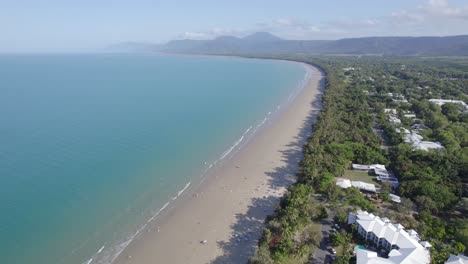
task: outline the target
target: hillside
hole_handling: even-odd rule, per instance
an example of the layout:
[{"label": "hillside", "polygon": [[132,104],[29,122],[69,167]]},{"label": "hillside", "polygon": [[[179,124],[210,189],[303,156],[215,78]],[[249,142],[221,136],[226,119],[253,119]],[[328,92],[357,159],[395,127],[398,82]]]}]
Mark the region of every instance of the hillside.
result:
[{"label": "hillside", "polygon": [[363,38],[343,39],[330,42],[320,47],[317,51],[317,53],[329,54],[374,54],[393,55],[414,56],[418,55],[433,56],[464,56],[468,55],[468,35],[462,36],[436,37],[371,37]]},{"label": "hillside", "polygon": [[[310,53],[315,54],[346,54],[351,55],[372,54],[390,56],[468,56],[468,35],[441,37],[375,37],[353,38],[334,40],[285,40],[266,32],[258,32],[242,38],[231,36],[221,36],[211,40],[174,40],[162,45],[154,45],[150,47],[148,44],[144,44],[144,50],[177,53],[216,54],[285,54]],[[133,46],[139,47],[138,52],[143,49],[132,42]],[[126,46],[125,52],[129,48]]]}]

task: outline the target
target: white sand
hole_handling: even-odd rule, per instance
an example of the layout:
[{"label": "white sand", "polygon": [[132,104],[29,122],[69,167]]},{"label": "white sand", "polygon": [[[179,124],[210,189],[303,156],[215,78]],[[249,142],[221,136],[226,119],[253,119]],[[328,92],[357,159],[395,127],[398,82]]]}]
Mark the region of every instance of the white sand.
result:
[{"label": "white sand", "polygon": [[309,65],[313,71],[312,76],[307,85],[290,105],[254,136],[250,142],[231,158],[213,170],[206,181],[195,189],[196,194],[181,201],[173,208],[169,208],[162,217],[153,223],[122,252],[114,263],[135,263],[139,264],[160,263],[245,263],[253,253],[262,231],[264,218],[273,212],[275,206],[289,184],[293,183],[302,154],[302,147],[311,132],[311,127],[321,106],[321,96],[324,80],[322,72]]}]

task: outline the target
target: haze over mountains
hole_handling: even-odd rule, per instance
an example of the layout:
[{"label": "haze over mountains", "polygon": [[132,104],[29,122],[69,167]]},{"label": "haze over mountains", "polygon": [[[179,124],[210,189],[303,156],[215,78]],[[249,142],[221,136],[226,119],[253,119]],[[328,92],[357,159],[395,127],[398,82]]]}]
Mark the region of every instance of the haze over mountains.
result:
[{"label": "haze over mountains", "polygon": [[231,36],[221,36],[211,40],[174,40],[162,45],[134,43],[123,43],[112,46],[111,50],[116,51],[155,51],[175,53],[216,54],[234,54],[257,53],[263,54],[274,53],[304,53],[327,54],[373,54],[393,56],[415,56],[419,55],[430,56],[468,56],[468,35],[440,37],[372,37],[354,38],[334,40],[285,40],[266,32],[258,32],[242,38]]}]

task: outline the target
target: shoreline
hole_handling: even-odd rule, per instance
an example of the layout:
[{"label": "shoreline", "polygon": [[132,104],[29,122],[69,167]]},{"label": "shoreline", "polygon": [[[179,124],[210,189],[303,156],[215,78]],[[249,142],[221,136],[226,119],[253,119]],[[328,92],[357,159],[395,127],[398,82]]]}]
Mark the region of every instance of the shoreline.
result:
[{"label": "shoreline", "polygon": [[174,263],[206,263],[245,262],[252,253],[262,231],[264,218],[273,212],[274,206],[282,196],[287,186],[295,181],[294,175],[297,171],[298,163],[302,157],[302,147],[311,132],[311,126],[321,108],[320,94],[323,90],[323,74],[319,68],[296,61],[305,66],[310,77],[300,91],[294,91],[295,98],[285,100],[286,107],[276,112],[273,117],[243,142],[242,146],[216,165],[202,178],[178,199],[157,216],[157,221],[152,221],[134,238],[113,263]]}]

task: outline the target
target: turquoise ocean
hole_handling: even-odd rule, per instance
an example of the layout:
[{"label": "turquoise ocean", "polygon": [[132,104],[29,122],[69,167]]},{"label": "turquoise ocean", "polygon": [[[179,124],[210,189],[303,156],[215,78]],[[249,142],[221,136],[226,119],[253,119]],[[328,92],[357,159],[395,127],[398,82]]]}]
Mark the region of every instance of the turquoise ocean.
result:
[{"label": "turquoise ocean", "polygon": [[271,116],[300,90],[309,74],[302,64],[280,61],[200,56],[149,54],[79,54],[73,55],[0,55],[0,264],[110,263],[137,234],[169,204],[198,184],[211,168],[237,150]]}]

